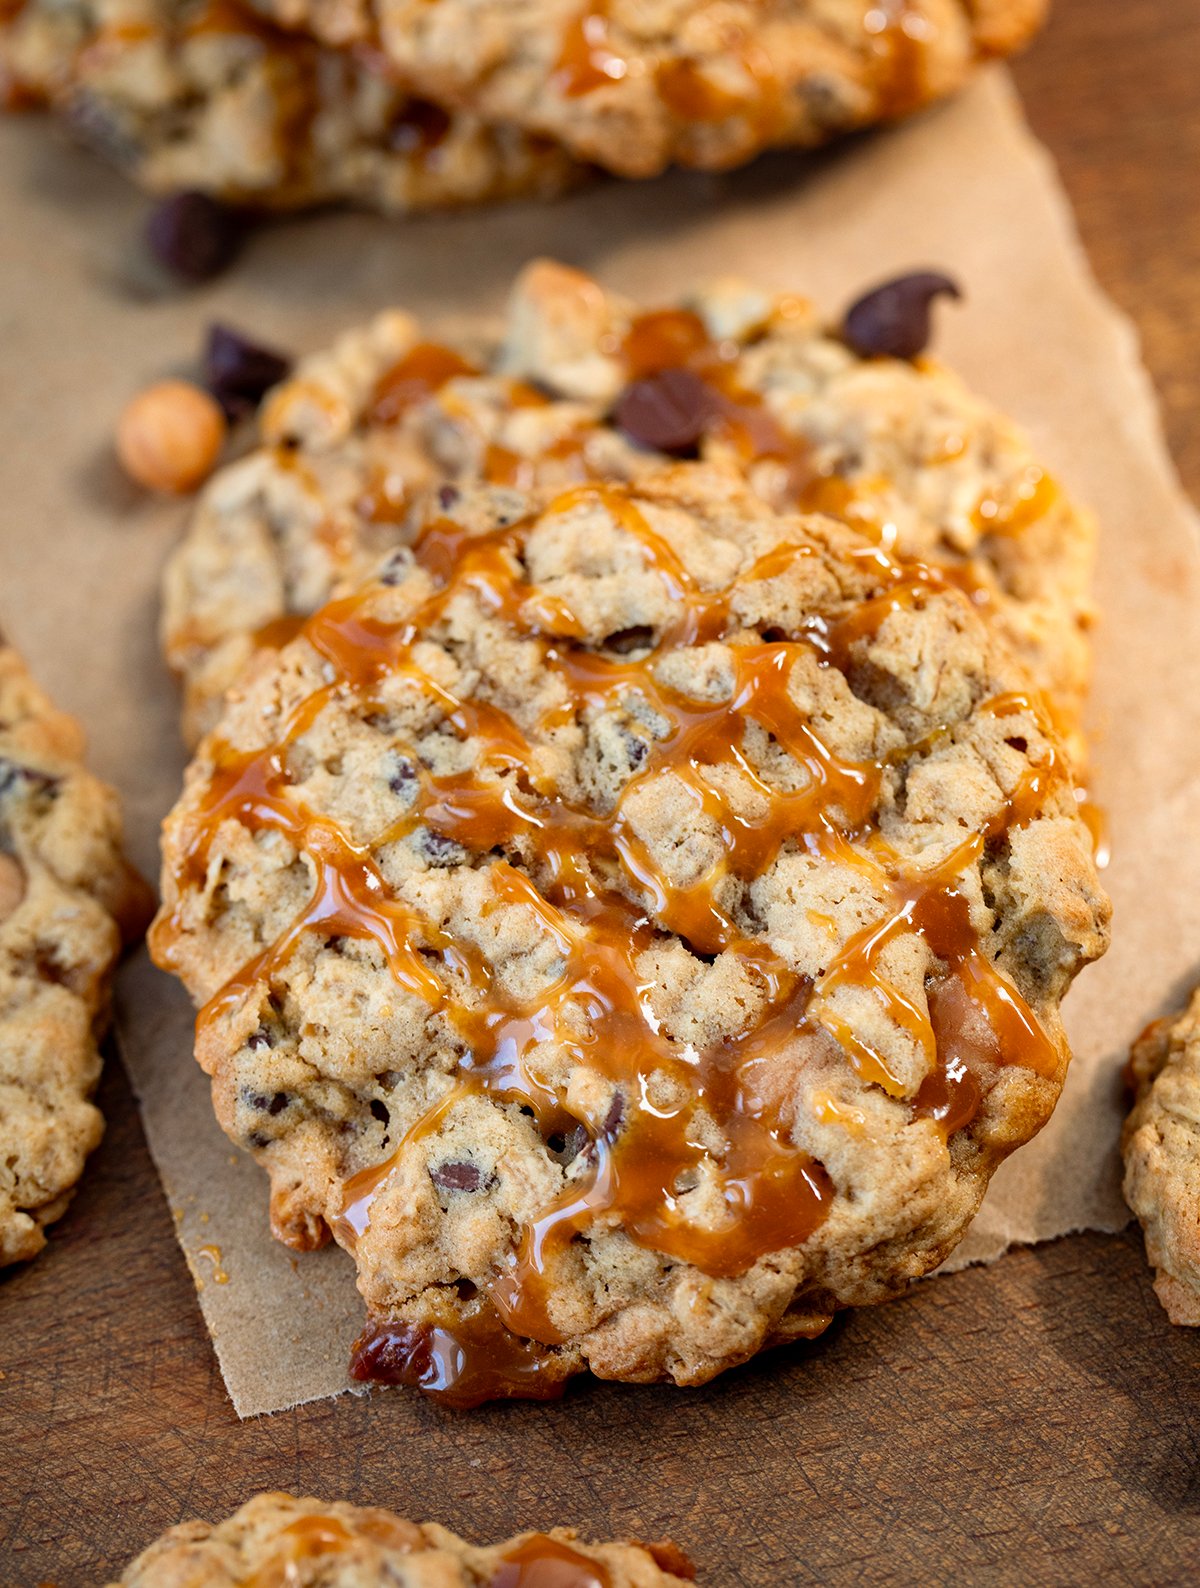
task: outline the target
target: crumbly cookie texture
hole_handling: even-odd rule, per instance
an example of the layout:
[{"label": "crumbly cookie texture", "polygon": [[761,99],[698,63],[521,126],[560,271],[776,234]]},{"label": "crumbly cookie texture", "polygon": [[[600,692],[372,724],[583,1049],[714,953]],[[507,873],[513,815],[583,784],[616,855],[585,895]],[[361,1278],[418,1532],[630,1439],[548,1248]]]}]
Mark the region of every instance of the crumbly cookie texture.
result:
[{"label": "crumbly cookie texture", "polygon": [[301,1250],[334,1236],[354,1254],[372,1323],[354,1357],[359,1377],[422,1383],[466,1403],[497,1394],[547,1394],[584,1366],[605,1378],[701,1383],[767,1345],[820,1331],[836,1307],[882,1301],[939,1262],[963,1234],[997,1162],[1038,1130],[1054,1106],[1069,1058],[1057,1006],[1077,970],[1105,949],[1108,913],[1059,742],[1024,675],[956,586],[828,518],[778,513],[723,467],[683,463],[631,485],[586,485],[544,503],[510,486],[452,492],[359,592],[331,603],[233,693],[218,729],[203,741],[164,833],[163,907],[150,936],[157,963],[181,976],[201,1009],[196,1041],[222,1127],[269,1171],[274,1233]]},{"label": "crumbly cookie texture", "polygon": [[1153,1022],[1133,1048],[1129,1073],[1137,1095],[1123,1132],[1125,1199],[1144,1228],[1147,1255],[1156,1272],[1155,1289],[1173,1324],[1200,1326],[1200,990],[1182,1015]]},{"label": "crumbly cookie texture", "polygon": [[102,1117],[89,1100],[101,1068],[95,1039],[107,1016],[108,980],[125,936],[134,936],[148,920],[148,891],[122,858],[119,808],[114,792],[82,768],[83,740],[78,724],[50,705],[12,649],[0,644],[0,1266],[34,1257],[46,1244],[45,1227],[63,1214],[88,1154],[102,1136]]},{"label": "crumbly cookie texture", "polygon": [[694,1570],[674,1544],[585,1543],[570,1528],[523,1534],[498,1545],[477,1548],[438,1524],[413,1524],[389,1511],[273,1493],[257,1495],[222,1523],[188,1522],[173,1528],[133,1562],[113,1588],[242,1588],[277,1582],[300,1588],[482,1588],[532,1588],[551,1581],[558,1588],[678,1588],[694,1579]]},{"label": "crumbly cookie texture", "polygon": [[815,146],[857,128],[902,116],[958,89],[982,58],[1009,53],[1026,42],[1042,20],[1042,0],[691,0],[340,0],[255,0],[262,12],[336,42],[376,37],[405,80],[434,99],[551,136],[576,155],[627,177],[649,177],[673,162],[712,170],[737,166],[769,146]]},{"label": "crumbly cookie texture", "polygon": [[262,411],[262,448],[221,473],[202,496],[164,579],[163,639],[168,659],[184,681],[185,733],[191,743],[216,720],[221,699],[263,640],[274,641],[337,591],[350,588],[388,546],[406,541],[432,490],[479,481],[555,487],[589,479],[634,479],[663,462],[650,440],[738,467],[769,503],[832,512],[901,553],[943,566],[990,609],[1001,633],[1052,698],[1079,755],[1079,717],[1088,675],[1094,525],[1045,474],[1020,431],[934,362],[859,357],[802,299],[773,297],[739,281],[713,283],[673,310],[645,313],[573,270],[543,260],[527,268],[514,286],[500,342],[451,348],[430,343],[411,316],[391,311],[303,362]]},{"label": "crumbly cookie texture", "polygon": [[579,178],[582,170],[556,145],[508,126],[490,126],[470,112],[447,112],[409,95],[377,52],[332,50],[303,37],[286,35],[232,0],[27,0],[0,28],[0,90],[7,79],[10,97],[45,100],[60,110],[78,135],[154,193],[196,188],[232,202],[285,209],[344,201],[397,213],[457,206],[521,195],[549,197]]}]

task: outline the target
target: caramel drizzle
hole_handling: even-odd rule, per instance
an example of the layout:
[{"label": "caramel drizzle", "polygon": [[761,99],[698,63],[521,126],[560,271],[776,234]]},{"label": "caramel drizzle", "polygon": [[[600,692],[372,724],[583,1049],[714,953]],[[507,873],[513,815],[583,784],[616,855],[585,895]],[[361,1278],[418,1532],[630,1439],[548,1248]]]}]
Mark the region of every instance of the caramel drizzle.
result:
[{"label": "caramel drizzle", "polygon": [[[450,1088],[412,1128],[391,1158],[350,1178],[334,1235],[350,1248],[369,1223],[372,1202],[412,1142],[434,1132],[459,1097],[475,1090],[531,1108],[544,1134],[587,1128],[586,1170],[525,1228],[511,1265],[491,1280],[486,1299],[513,1333],[551,1345],[564,1338],[547,1313],[545,1276],[583,1230],[617,1224],[637,1243],[715,1275],[738,1275],[767,1253],[804,1242],[827,1213],[832,1189],[824,1170],[796,1147],[770,1092],[772,1059],[800,1035],[832,1034],[864,1077],[899,1095],[899,1081],[825,1005],[841,984],[868,986],[938,1065],[914,1106],[951,1132],[972,1118],[981,1092],[974,1072],[982,1060],[1055,1072],[1059,1056],[1018,994],[987,959],[955,883],[992,834],[976,834],[934,869],[907,875],[870,824],[886,763],[846,764],[831,754],[791,701],[787,679],[804,652],[836,666],[897,607],[920,603],[943,585],[936,575],[865,548],[881,590],[844,619],[783,640],[738,639],[727,596],[704,591],[621,490],[591,486],[554,504],[559,513],[590,492],[634,535],[671,597],[677,618],[644,658],[616,660],[571,644],[580,627],[561,603],[525,583],[519,557],[528,523],[472,539],[450,521],[434,521],[414,550],[437,588],[405,623],[384,623],[367,610],[378,588],[330,604],[303,629],[332,680],[300,705],[271,748],[244,756],[219,747],[212,785],[190,831],[185,871],[200,882],[223,822],[285,834],[314,870],[312,899],[284,934],[214,996],[198,1017],[203,1034],[284,964],[307,932],[374,940],[403,988],[450,1021],[467,1048]],[[494,902],[527,908],[553,943],[564,967],[555,985],[530,1003],[503,994],[483,957],[393,897],[367,848],[353,844],[333,821],[305,809],[289,782],[288,748],[335,698],[369,710],[383,678],[403,679],[438,702],[456,732],[483,745],[471,774],[446,778],[423,772],[410,812],[371,847],[399,840],[422,825],[481,854],[531,838],[541,867],[537,881],[502,858],[488,865]],[[567,684],[569,716],[618,707],[635,692],[669,723],[604,819],[537,785],[527,734],[492,704],[454,697],[418,667],[413,647],[464,593],[544,646],[544,660]],[[787,841],[871,871],[892,906],[881,921],[845,947],[815,989],[759,940],[746,938],[719,899],[725,878],[760,874]],[[639,961],[662,933],[652,917],[703,953],[734,952],[763,991],[764,1009],[745,1029],[700,1052],[661,1032]],[[670,771],[720,827],[724,857],[711,875],[680,889],[656,871],[624,808],[646,777]],[[654,665],[666,648],[730,635],[736,678],[731,698],[718,704],[683,698],[656,679]],[[928,1015],[903,1001],[878,970],[879,955],[897,933],[918,930],[947,968]],[[599,1113],[576,1113],[536,1074],[536,1047],[547,1040],[614,1084]],[[756,768],[744,741],[751,720],[773,734],[804,775],[796,791],[778,790]],[[734,814],[719,794],[714,771],[732,767],[771,813],[757,822]],[[1015,795],[996,832],[1030,819],[1059,768],[1050,760]],[[712,1229],[689,1219],[686,1194],[709,1172],[726,1213]],[[718,1172],[692,1121],[702,1103],[727,1142]],[[745,583],[779,574],[806,547],[779,546],[746,574]],[[966,1041],[953,987],[967,995],[985,1034]],[[1023,695],[990,702],[999,715],[1036,709]],[[167,965],[178,922],[165,922],[155,947]]]},{"label": "caramel drizzle", "polygon": [[550,82],[550,87],[569,99],[582,97],[625,78],[630,64],[612,47],[609,37],[610,26],[606,0],[594,0],[569,23],[564,33],[559,55]]}]

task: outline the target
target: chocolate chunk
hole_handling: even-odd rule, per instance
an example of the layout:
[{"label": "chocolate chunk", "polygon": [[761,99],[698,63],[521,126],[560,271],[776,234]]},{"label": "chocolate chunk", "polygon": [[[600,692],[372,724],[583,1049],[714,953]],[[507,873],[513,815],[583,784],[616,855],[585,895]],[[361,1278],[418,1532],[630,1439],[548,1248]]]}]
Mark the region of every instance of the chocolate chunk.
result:
[{"label": "chocolate chunk", "polygon": [[614,411],[615,423],[635,444],[674,455],[694,453],[714,412],[713,394],[701,378],[687,368],[669,368],[628,385],[618,398]]},{"label": "chocolate chunk", "polygon": [[430,1176],[435,1185],[447,1190],[469,1192],[478,1192],[484,1185],[484,1176],[478,1166],[470,1162],[447,1162],[430,1171]]},{"label": "chocolate chunk", "polygon": [[843,340],[856,352],[865,357],[915,358],[927,347],[931,334],[931,306],[934,299],[943,295],[958,299],[962,297],[961,289],[950,277],[937,272],[914,272],[882,284],[857,300],[846,313],[842,329]]},{"label": "chocolate chunk", "polygon": [[264,1028],[260,1027],[247,1040],[247,1047],[255,1051],[269,1048],[273,1046],[273,1041],[269,1032]]},{"label": "chocolate chunk", "polygon": [[230,265],[240,249],[246,233],[246,216],[200,191],[186,190],[163,199],[150,214],[145,233],[147,243],[154,256],[172,273],[189,282],[202,282],[213,278]]},{"label": "chocolate chunk", "polygon": [[288,357],[252,341],[225,325],[215,322],[209,330],[204,362],[205,384],[232,421],[255,410],[267,391],[286,377],[293,365]]},{"label": "chocolate chunk", "polygon": [[647,625],[640,625],[619,631],[607,637],[604,642],[605,648],[622,655],[650,647],[654,644],[655,634],[654,629]]}]

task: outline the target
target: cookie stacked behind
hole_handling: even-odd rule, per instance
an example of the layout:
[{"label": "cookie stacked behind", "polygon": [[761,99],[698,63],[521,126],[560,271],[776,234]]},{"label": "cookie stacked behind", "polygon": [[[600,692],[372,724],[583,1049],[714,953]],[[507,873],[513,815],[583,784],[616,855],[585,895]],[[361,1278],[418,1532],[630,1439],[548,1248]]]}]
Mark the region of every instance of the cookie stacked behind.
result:
[{"label": "cookie stacked behind", "polygon": [[829,512],[897,554],[929,562],[967,592],[1049,697],[1074,755],[1081,759],[1080,713],[1086,687],[1094,526],[1047,474],[1018,430],[929,358],[868,357],[798,297],[774,297],[738,281],[714,285],[672,308],[647,312],[562,265],[539,261],[517,279],[499,339],[474,345],[434,343],[406,313],[388,312],[302,364],[264,406],[260,449],[218,476],[203,495],[166,575],[163,636],[168,659],[185,683],[185,732],[192,743],[216,721],[225,691],[259,651],[286,636],[332,595],[350,589],[390,547],[406,543],[431,498],[474,481],[551,491],[593,480],[636,480],[674,456],[695,456],[737,470],[772,507]]},{"label": "cookie stacked behind", "polygon": [[122,944],[144,928],[151,906],[147,888],[122,858],[120,814],[114,792],[82,768],[83,735],[74,721],[55,709],[35,685],[15,651],[0,644],[0,1266],[34,1257],[45,1244],[45,1227],[64,1212],[87,1155],[100,1140],[103,1119],[89,1100],[101,1070],[96,1040],[107,1016],[109,979]]},{"label": "cookie stacked behind", "polygon": [[378,52],[365,47],[332,51],[301,35],[285,34],[235,0],[20,0],[0,21],[0,99],[53,105],[76,133],[154,194],[196,189],[239,205],[285,209],[345,201],[399,214],[520,196],[550,198],[582,174],[574,161],[548,140],[485,122],[472,113],[451,113],[410,95]]},{"label": "cookie stacked behind", "polygon": [[625,176],[648,177],[674,163],[714,170],[740,164],[768,147],[814,145],[862,126],[904,115],[958,88],[980,59],[1019,47],[1041,20],[1042,0],[885,0],[676,0],[649,6],[632,0],[404,0],[314,6],[299,0],[188,0],[17,0],[0,25],[0,85],[13,101],[47,100],[63,111],[77,131],[154,192],[193,187],[239,203],[281,208],[343,199],[396,213],[519,195],[546,197],[580,177],[590,163]]},{"label": "cookie stacked behind", "polygon": [[[197,1046],[223,1127],[269,1170],[274,1232],[300,1249],[334,1236],[354,1254],[371,1322],[354,1355],[359,1377],[424,1385],[463,1405],[496,1395],[550,1395],[583,1367],[615,1379],[702,1382],[767,1345],[819,1332],[837,1307],[883,1300],[944,1258],[968,1225],[996,1164],[1049,1117],[1069,1058],[1057,1006],[1078,968],[1104,951],[1108,918],[1060,739],[1012,646],[952,577],[827,517],[775,509],[725,465],[638,460],[628,483],[590,482],[563,492],[521,478],[425,491],[376,576],[318,611],[280,650],[261,652],[199,750],[164,836],[164,899],[152,947],[201,1005]],[[402,402],[414,378],[404,349],[382,387],[368,356],[310,366],[267,411],[327,460],[356,429],[363,391]]]}]

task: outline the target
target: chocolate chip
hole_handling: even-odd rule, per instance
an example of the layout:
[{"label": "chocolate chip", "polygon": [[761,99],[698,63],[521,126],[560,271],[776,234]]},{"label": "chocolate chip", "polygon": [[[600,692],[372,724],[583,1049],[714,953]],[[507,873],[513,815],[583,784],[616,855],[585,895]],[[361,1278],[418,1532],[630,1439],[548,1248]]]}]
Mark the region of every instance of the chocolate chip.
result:
[{"label": "chocolate chip", "polygon": [[559,1133],[552,1134],[547,1140],[546,1145],[549,1153],[561,1166],[565,1167],[575,1160],[590,1144],[591,1139],[586,1127],[579,1123],[569,1134]]},{"label": "chocolate chip", "polygon": [[252,341],[225,325],[215,322],[209,330],[204,362],[205,383],[231,420],[239,418],[256,408],[267,391],[286,377],[291,370],[291,360],[286,356]]},{"label": "chocolate chip", "polygon": [[639,735],[627,729],[621,728],[621,741],[625,752],[627,765],[630,771],[636,771],[648,757],[650,747],[647,740]]},{"label": "chocolate chip", "polygon": [[472,1193],[480,1190],[484,1183],[484,1176],[478,1166],[470,1162],[446,1162],[429,1171],[432,1182],[443,1189]]},{"label": "chocolate chip", "polygon": [[277,1092],[272,1096],[266,1110],[270,1116],[275,1117],[288,1106],[289,1098],[285,1092]]},{"label": "chocolate chip", "polygon": [[931,306],[934,299],[943,295],[958,299],[962,297],[961,289],[950,277],[938,272],[914,272],[882,284],[857,300],[846,313],[842,329],[843,340],[856,352],[865,357],[915,358],[927,347],[931,335]]},{"label": "chocolate chip", "polygon": [[370,1112],[375,1119],[386,1126],[390,1121],[390,1114],[385,1104],[381,1101],[377,1099],[372,1099],[369,1106]]},{"label": "chocolate chip", "polygon": [[246,231],[246,216],[200,191],[186,190],[163,199],[150,213],[145,234],[148,246],[157,259],[175,275],[190,282],[203,282],[217,275],[230,265],[241,247]]},{"label": "chocolate chip", "polygon": [[270,1095],[255,1092],[247,1088],[243,1088],[241,1094],[244,1102],[251,1108],[275,1117],[287,1107],[289,1100],[288,1093],[280,1091]]},{"label": "chocolate chip", "polygon": [[257,1149],[265,1148],[269,1143],[269,1138],[261,1132],[255,1131],[250,1134],[247,1138],[248,1145],[252,1148]]},{"label": "chocolate chip", "polygon": [[467,851],[457,841],[431,829],[421,828],[413,835],[416,848],[431,866],[447,867],[460,864],[467,858]]},{"label": "chocolate chip", "polygon": [[615,424],[636,444],[674,455],[693,454],[713,414],[713,396],[703,380],[686,368],[669,368],[628,385],[618,398],[614,411]]},{"label": "chocolate chip", "polygon": [[412,553],[406,548],[399,548],[392,552],[379,569],[377,575],[378,582],[384,586],[393,587],[401,583],[413,566]]},{"label": "chocolate chip", "polygon": [[654,629],[647,625],[640,625],[622,630],[608,636],[603,643],[606,648],[622,655],[653,646],[655,637]]},{"label": "chocolate chip", "polygon": [[273,1041],[269,1032],[264,1028],[259,1027],[247,1040],[247,1047],[256,1051],[273,1047]]},{"label": "chocolate chip", "polygon": [[396,754],[392,757],[391,767],[387,779],[389,789],[407,802],[411,802],[418,780],[418,770],[416,764],[407,756]]}]

